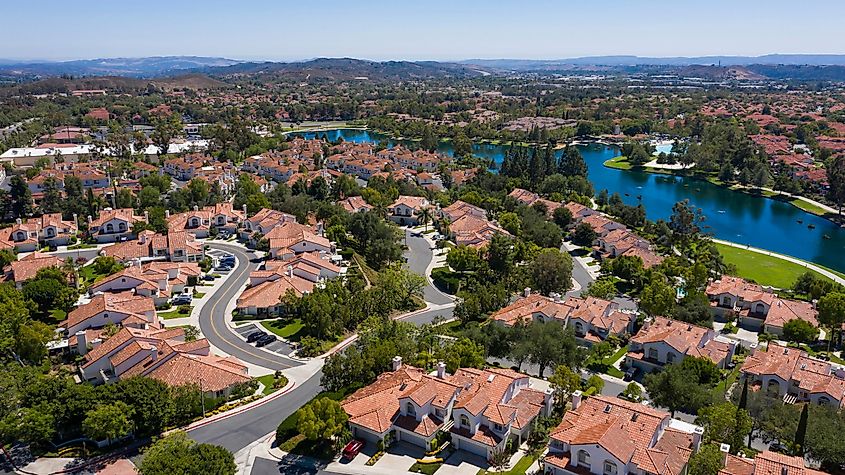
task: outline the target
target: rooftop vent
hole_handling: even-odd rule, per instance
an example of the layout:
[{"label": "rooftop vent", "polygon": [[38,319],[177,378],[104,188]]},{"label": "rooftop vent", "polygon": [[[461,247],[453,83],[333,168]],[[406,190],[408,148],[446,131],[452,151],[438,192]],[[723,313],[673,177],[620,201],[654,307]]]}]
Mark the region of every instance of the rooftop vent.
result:
[{"label": "rooftop vent", "polygon": [[487,379],[488,384],[489,383],[493,381],[495,377],[495,374],[490,374]]},{"label": "rooftop vent", "polygon": [[639,414],[640,413],[633,413],[631,419],[632,422],[636,422],[638,418]]},{"label": "rooftop vent", "polygon": [[612,408],[613,407],[609,404],[608,403],[604,409],[604,413],[610,413]]}]

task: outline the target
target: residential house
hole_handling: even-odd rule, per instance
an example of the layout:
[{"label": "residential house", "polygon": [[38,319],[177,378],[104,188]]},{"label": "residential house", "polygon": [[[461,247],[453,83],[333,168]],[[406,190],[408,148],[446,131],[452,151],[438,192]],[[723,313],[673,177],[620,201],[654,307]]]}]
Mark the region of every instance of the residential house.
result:
[{"label": "residential house", "polygon": [[244,239],[251,239],[253,234],[257,233],[263,236],[275,228],[287,223],[296,223],[296,217],[289,214],[267,208],[264,208],[251,217],[244,219],[241,231],[241,237]]},{"label": "residential house", "polygon": [[268,231],[263,237],[268,240],[270,256],[274,259],[288,259],[298,254],[315,252],[322,253],[330,253],[334,252],[334,247],[328,239],[314,232],[313,228],[307,225],[300,224],[295,222],[287,222]]},{"label": "residential house", "polygon": [[354,196],[338,201],[337,204],[344,208],[348,212],[353,214],[359,212],[368,211],[372,209],[373,207],[367,203],[361,196]]},{"label": "residential house", "polygon": [[24,282],[30,279],[35,278],[39,270],[51,267],[63,267],[64,261],[56,256],[34,252],[25,256],[18,260],[11,262],[3,271],[6,281],[13,281],[18,289],[22,288]]},{"label": "residential house", "polygon": [[134,240],[121,242],[104,247],[100,253],[105,256],[112,257],[123,264],[133,261],[166,260],[172,262],[199,262],[205,257],[203,243],[196,240],[193,234],[183,231],[172,231],[165,235],[156,233],[148,229],[138,234],[138,238]]},{"label": "residential house", "polygon": [[617,303],[593,297],[580,298],[569,297],[564,300],[530,293],[530,289],[526,289],[525,296],[508,306],[503,308],[491,315],[492,321],[505,326],[512,326],[519,322],[541,321],[545,322],[556,321],[573,329],[577,338],[588,344],[605,340],[609,335],[622,336],[633,333],[637,316],[635,312],[621,310]]},{"label": "residential house", "polygon": [[200,274],[199,264],[193,263],[161,262],[156,261],[143,264],[139,262],[97,282],[89,288],[92,294],[99,292],[118,292],[133,290],[137,295],[152,297],[156,306],[160,306],[166,303],[171,295],[181,293],[191,278],[196,279]]},{"label": "residential house", "polygon": [[730,454],[730,446],[722,443],[722,464],[724,468],[719,471],[717,475],[826,475],[828,473],[806,467],[804,458],[800,456],[791,456],[766,450],[749,459]]},{"label": "residential house", "polygon": [[388,210],[390,219],[398,224],[415,226],[420,223],[418,214],[421,210],[430,206],[430,204],[426,198],[414,196],[399,196],[397,200],[389,206]]},{"label": "residential house", "polygon": [[208,237],[212,226],[218,230],[225,230],[231,233],[236,232],[246,213],[240,210],[235,210],[231,202],[223,202],[201,208],[196,207],[191,211],[175,214],[167,218],[168,229],[173,230],[186,231],[200,238]]},{"label": "residential house", "polygon": [[495,234],[501,234],[509,236],[511,235],[496,223],[488,220],[485,216],[479,217],[474,214],[467,213],[452,221],[448,226],[449,238],[453,240],[457,245],[464,245],[476,248],[480,248],[489,244]]},{"label": "residential house", "polygon": [[728,320],[736,317],[740,325],[751,330],[782,336],[784,325],[789,321],[800,318],[815,327],[819,327],[818,314],[815,305],[811,303],[781,298],[774,293],[773,289],[749,282],[741,278],[724,275],[719,280],[711,281],[708,285],[706,292],[711,302],[711,308],[715,316]]},{"label": "residential house", "polygon": [[51,247],[68,245],[77,232],[77,228],[75,222],[63,220],[61,213],[51,213],[35,218],[31,218],[25,222],[18,218],[11,227],[0,230],[0,248],[15,249],[20,252],[30,252],[35,250],[41,245],[46,245]]},{"label": "residential house", "polygon": [[445,364],[439,363],[435,374],[427,374],[419,368],[403,365],[399,356],[394,358],[392,371],[380,375],[374,383],[358,390],[341,403],[348,416],[352,435],[371,443],[404,441],[428,450],[439,432],[449,432],[454,447],[489,459],[495,451],[502,450],[510,438],[519,443],[528,437],[537,420],[550,414],[552,400],[551,391],[541,391],[532,387],[528,376],[508,369],[488,369],[460,368],[452,375],[447,374]]},{"label": "residential house", "polygon": [[109,324],[146,329],[161,329],[152,298],[134,294],[129,291],[117,293],[104,293],[93,296],[90,301],[77,307],[69,313],[66,320],[60,324],[66,335],[75,335],[81,331],[101,328]]},{"label": "residential house", "polygon": [[834,367],[831,363],[812,358],[803,349],[786,347],[771,341],[765,351],[761,348],[756,348],[746,359],[740,369],[742,377],[748,379],[750,384],[757,386],[769,395],[789,402],[806,401],[840,408],[845,406],[845,372],[840,368]]},{"label": "residential house", "polygon": [[238,298],[236,304],[236,309],[239,314],[257,316],[280,315],[284,311],[282,301],[289,291],[298,297],[313,291],[315,283],[293,274],[292,270],[290,269],[284,272],[270,271],[255,271],[250,276],[251,282],[256,282],[245,289]]},{"label": "residential house", "polygon": [[451,224],[458,220],[458,219],[468,215],[473,216],[476,218],[486,220],[486,210],[477,206],[465,202],[461,200],[457,200],[445,208],[442,208],[439,213],[441,219],[447,219]]},{"label": "residential house", "polygon": [[562,421],[550,434],[549,451],[541,460],[544,474],[557,475],[621,475],[625,474],[640,475],[652,474],[675,475],[685,475],[690,456],[700,448],[703,428],[672,418],[669,413],[640,404],[627,401],[615,397],[597,396],[583,399],[581,392],[577,390],[572,396],[572,408],[564,416]]},{"label": "residential house", "polygon": [[515,188],[507,195],[524,205],[531,207],[537,204],[545,206],[547,216],[551,216],[554,212],[554,210],[562,206],[562,204],[549,200],[543,198],[539,195],[530,191],[518,188]]},{"label": "residential house", "polygon": [[99,243],[114,242],[135,238],[132,229],[134,224],[147,222],[146,216],[135,216],[133,208],[113,209],[108,208],[101,211],[97,219],[92,219],[89,215],[88,228],[88,234]]},{"label": "residential house", "polygon": [[667,364],[678,363],[685,357],[689,356],[709,359],[720,368],[726,368],[736,350],[736,342],[718,339],[718,334],[715,330],[663,317],[655,317],[651,320],[647,320],[637,334],[629,340],[629,351],[626,356],[626,365],[635,367],[647,373],[661,368]]},{"label": "residential house", "polygon": [[77,347],[80,354],[84,355],[84,361],[80,367],[81,378],[95,384],[114,382],[119,379],[137,376],[144,376],[162,381],[169,386],[197,385],[205,397],[222,397],[228,395],[236,386],[250,381],[247,366],[233,357],[222,357],[211,354],[209,342],[205,339],[186,342],[183,328],[149,330],[125,327],[105,340],[99,338],[89,342],[85,340],[88,332],[78,332],[77,337]]}]

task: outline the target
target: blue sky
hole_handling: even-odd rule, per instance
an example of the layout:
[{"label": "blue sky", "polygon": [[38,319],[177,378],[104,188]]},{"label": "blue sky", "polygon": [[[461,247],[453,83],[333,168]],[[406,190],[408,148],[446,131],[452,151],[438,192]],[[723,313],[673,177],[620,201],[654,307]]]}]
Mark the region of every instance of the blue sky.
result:
[{"label": "blue sky", "polygon": [[0,43],[0,58],[25,59],[68,59],[127,56],[178,55],[222,56],[239,59],[297,60],[323,56],[376,59],[449,60],[472,58],[516,58],[547,59],[597,55],[630,54],[644,56],[752,55],[772,53],[845,53],[845,1],[839,0],[475,0],[320,0],[314,1],[222,0],[92,0],[86,1],[14,0],[3,3],[3,39]]}]

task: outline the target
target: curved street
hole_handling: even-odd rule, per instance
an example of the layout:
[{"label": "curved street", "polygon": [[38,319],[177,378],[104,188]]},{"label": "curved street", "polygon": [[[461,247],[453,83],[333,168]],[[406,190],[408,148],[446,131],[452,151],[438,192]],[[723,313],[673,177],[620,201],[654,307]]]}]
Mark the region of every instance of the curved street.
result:
[{"label": "curved street", "polygon": [[247,363],[272,370],[281,370],[301,365],[302,363],[250,345],[233,331],[227,324],[227,310],[229,303],[235,301],[249,278],[249,274],[259,265],[250,261],[258,257],[252,251],[245,251],[242,247],[214,242],[207,243],[211,249],[221,250],[233,254],[236,258],[237,264],[224,284],[211,296],[199,315],[199,324],[202,333],[214,347],[224,354],[234,356]]}]

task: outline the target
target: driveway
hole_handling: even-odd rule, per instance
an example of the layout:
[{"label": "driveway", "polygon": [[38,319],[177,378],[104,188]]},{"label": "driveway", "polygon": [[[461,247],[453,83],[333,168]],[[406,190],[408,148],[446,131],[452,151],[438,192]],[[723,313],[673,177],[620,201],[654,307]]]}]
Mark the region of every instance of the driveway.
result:
[{"label": "driveway", "polygon": [[426,278],[427,285],[424,289],[424,298],[426,302],[435,305],[444,305],[453,303],[455,298],[438,290],[431,282],[428,268],[434,258],[434,254],[431,245],[429,241],[422,237],[414,237],[410,229],[404,229],[405,237],[408,248],[404,253],[409,269],[413,272]]},{"label": "driveway", "polygon": [[[258,323],[254,322],[238,325],[233,328],[235,332],[245,339],[249,335],[254,332],[259,331],[269,334],[270,332]],[[276,353],[283,356],[289,355],[295,349],[288,343],[282,340],[278,340],[262,347],[262,349]]]}]

